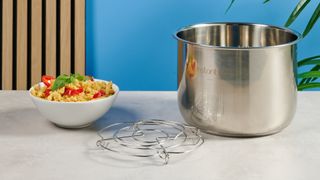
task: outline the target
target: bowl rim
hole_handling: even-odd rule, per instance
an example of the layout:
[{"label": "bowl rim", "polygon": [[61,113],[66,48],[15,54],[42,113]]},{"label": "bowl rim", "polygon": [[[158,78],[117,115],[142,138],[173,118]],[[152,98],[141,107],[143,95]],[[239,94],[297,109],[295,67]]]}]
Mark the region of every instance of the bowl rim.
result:
[{"label": "bowl rim", "polygon": [[[112,95],[107,97],[101,98],[94,100],[85,101],[77,102],[64,102],[52,101],[40,98],[40,97],[35,96],[31,94],[31,90],[33,89],[36,84],[34,85],[28,90],[29,94],[30,97],[36,100],[45,102],[49,103],[58,104],[88,104],[101,101],[104,101],[114,97],[117,96],[120,90],[118,86],[111,81],[108,81],[100,79],[94,79],[95,81],[112,82],[112,86],[115,91],[116,92]],[[37,83],[40,84],[42,84],[42,82]]]}]

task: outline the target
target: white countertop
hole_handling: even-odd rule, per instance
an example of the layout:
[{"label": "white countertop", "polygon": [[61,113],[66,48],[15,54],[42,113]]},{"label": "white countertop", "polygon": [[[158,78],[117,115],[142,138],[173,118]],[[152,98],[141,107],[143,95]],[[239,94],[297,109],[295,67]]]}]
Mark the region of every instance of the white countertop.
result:
[{"label": "white countertop", "polygon": [[97,139],[96,131],[113,122],[135,121],[139,119],[156,118],[170,120],[183,121],[178,109],[176,99],[176,92],[120,92],[118,99],[111,110],[91,127],[78,130],[68,130],[59,128],[44,119],[38,112],[25,91],[0,91],[0,180],[21,179],[43,180],[48,179],[74,179],[78,180],[87,179],[97,180],[102,179],[128,179],[132,180],[175,179],[191,180],[222,179],[252,180],[257,179],[264,180],[285,179],[296,180],[319,179],[320,172],[320,92],[299,92],[297,112],[291,124],[281,132],[275,135],[257,138],[228,138],[209,135],[205,135],[205,142],[200,148],[188,155],[175,159],[165,166],[154,165],[132,161],[126,162],[112,158],[108,153],[97,149],[95,143]]}]

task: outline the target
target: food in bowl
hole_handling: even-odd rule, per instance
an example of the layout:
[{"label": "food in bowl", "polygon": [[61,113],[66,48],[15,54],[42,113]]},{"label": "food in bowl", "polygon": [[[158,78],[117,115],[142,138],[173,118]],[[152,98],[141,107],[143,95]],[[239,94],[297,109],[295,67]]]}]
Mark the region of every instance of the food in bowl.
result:
[{"label": "food in bowl", "polygon": [[[115,101],[119,92],[119,87],[115,84],[107,81],[85,77],[89,83],[98,82],[103,82],[103,85],[98,83],[93,86],[100,86],[98,87],[92,87],[92,93],[89,99],[85,101],[67,101],[67,99],[73,96],[77,98],[83,98],[78,95],[74,95],[70,92],[71,95],[67,95],[66,99],[60,101],[48,100],[47,99],[52,93],[51,91],[55,91],[54,84],[58,80],[51,77],[44,76],[40,84],[39,88],[43,88],[42,96],[37,96],[33,94],[41,90],[34,90],[37,86],[30,87],[29,94],[33,102],[37,108],[44,118],[50,121],[56,125],[60,127],[69,128],[82,128],[88,126],[108,112],[112,105]],[[92,97],[98,92],[102,89],[106,91],[108,85],[112,85],[111,90],[112,87],[113,92],[108,91],[110,94],[102,94],[102,95],[98,93],[97,97]],[[70,80],[66,81],[67,82],[61,81],[59,90],[63,87],[67,88]],[[49,89],[51,88],[49,96],[45,97],[43,90]],[[84,94],[86,88],[82,87]],[[71,75],[76,78],[79,75]],[[71,76],[67,76],[69,77],[65,79],[69,79]],[[78,81],[82,81],[81,77]]]},{"label": "food in bowl", "polygon": [[79,74],[71,74],[70,76],[66,75],[61,75],[56,78],[46,75],[42,76],[42,83],[33,86],[31,90],[32,95],[43,99],[51,101],[66,102],[78,102],[89,101],[110,96],[116,92],[113,88],[113,83],[104,81],[96,81],[93,77],[89,76],[83,76]]}]

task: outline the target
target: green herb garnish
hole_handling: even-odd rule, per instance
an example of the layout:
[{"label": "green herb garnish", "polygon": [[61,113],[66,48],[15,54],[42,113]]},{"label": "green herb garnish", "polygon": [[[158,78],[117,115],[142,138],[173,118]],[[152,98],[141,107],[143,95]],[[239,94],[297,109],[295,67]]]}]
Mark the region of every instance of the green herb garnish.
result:
[{"label": "green herb garnish", "polygon": [[63,74],[64,75],[59,75],[54,82],[53,86],[52,86],[51,90],[54,91],[65,86],[67,84],[73,83],[75,80],[76,79],[80,81],[85,81],[87,80],[86,76],[83,76],[77,73],[75,74],[71,74],[70,76]]},{"label": "green herb garnish", "polygon": [[83,76],[78,73],[74,74],[72,74],[71,77],[73,76],[74,78],[80,81],[86,81],[87,79],[87,77],[85,76]]}]

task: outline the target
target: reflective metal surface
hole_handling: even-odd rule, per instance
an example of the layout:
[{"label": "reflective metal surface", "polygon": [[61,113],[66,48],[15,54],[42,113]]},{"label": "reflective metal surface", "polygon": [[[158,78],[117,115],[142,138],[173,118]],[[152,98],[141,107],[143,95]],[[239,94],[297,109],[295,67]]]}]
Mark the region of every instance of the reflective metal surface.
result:
[{"label": "reflective metal surface", "polygon": [[150,119],[148,120],[140,120],[136,122],[128,122],[111,124],[98,132],[100,138],[96,144],[103,149],[112,152],[133,157],[150,158],[156,158],[162,160],[164,164],[168,164],[171,155],[176,155],[189,153],[193,151],[205,142],[200,133],[200,130],[194,127],[173,121],[168,121],[156,119]]},{"label": "reflective metal surface", "polygon": [[229,136],[260,136],[278,132],[289,124],[295,113],[297,94],[296,71],[296,43],[300,39],[300,35],[288,29],[259,24],[235,23],[211,23],[209,24],[199,24],[183,28],[175,34],[178,41],[178,65],[179,81],[178,98],[180,110],[186,122],[199,128],[206,132]]}]

